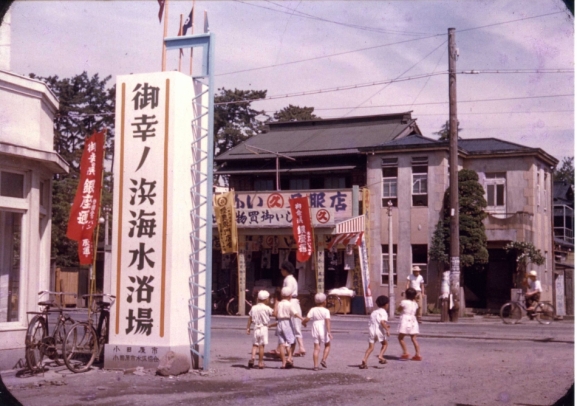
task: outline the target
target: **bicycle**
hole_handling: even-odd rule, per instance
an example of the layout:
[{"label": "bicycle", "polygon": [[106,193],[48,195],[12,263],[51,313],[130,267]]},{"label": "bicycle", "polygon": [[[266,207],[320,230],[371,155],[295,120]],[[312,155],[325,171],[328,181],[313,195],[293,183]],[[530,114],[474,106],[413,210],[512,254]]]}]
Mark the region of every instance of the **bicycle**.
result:
[{"label": "bicycle", "polygon": [[230,299],[228,294],[229,286],[226,286],[215,291],[212,291],[212,314],[227,314],[227,306]]},{"label": "bicycle", "polygon": [[[108,342],[109,328],[110,307],[115,303],[116,296],[107,294],[96,294],[91,296],[96,299],[92,304],[95,308],[93,312],[94,315],[98,314],[97,330],[93,327],[93,318],[90,316],[86,322],[78,322],[74,324],[68,332],[62,346],[62,351],[65,364],[70,371],[76,373],[88,371],[96,359],[102,359],[104,349],[104,345]],[[110,298],[109,302],[104,301],[105,297]],[[89,294],[82,297],[87,298]]]},{"label": "bicycle", "polygon": [[533,311],[528,311],[524,301],[524,296],[522,292],[518,292],[518,296],[516,301],[509,301],[502,306],[499,313],[501,318],[505,324],[516,324],[521,320],[524,312],[532,319],[534,316],[540,324],[549,325],[554,318],[555,311],[553,306],[547,302],[538,302]]},{"label": "bicycle", "polygon": [[[229,299],[226,306],[226,310],[229,315],[239,315],[238,310],[239,305],[238,304],[238,299],[235,295],[233,297]],[[249,295],[249,291],[247,288],[245,291],[245,315],[247,315],[253,305],[253,301],[248,301],[250,300],[246,299]]]},{"label": "bicycle", "polygon": [[[28,368],[33,372],[43,371],[43,360],[45,355],[59,366],[64,365],[63,355],[58,351],[64,341],[67,333],[75,322],[68,314],[64,314],[64,310],[55,298],[50,298],[50,296],[59,296],[61,302],[64,295],[73,295],[76,299],[76,294],[72,293],[45,291],[41,291],[37,294],[41,296],[45,294],[49,294],[49,299],[45,301],[39,301],[37,305],[42,306],[41,312],[27,312],[28,315],[35,315],[29,323],[26,334],[25,341],[25,358]],[[50,313],[57,313],[57,321],[51,336],[49,334],[49,317]]]}]

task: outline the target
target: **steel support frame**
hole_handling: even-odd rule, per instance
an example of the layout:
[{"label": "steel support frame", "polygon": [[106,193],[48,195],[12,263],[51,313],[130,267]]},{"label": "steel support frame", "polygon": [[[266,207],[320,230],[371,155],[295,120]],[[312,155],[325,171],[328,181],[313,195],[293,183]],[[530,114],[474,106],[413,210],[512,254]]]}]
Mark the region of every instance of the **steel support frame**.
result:
[{"label": "steel support frame", "polygon": [[208,370],[210,363],[211,333],[212,283],[212,208],[213,173],[214,75],[214,33],[201,34],[164,38],[167,51],[197,47],[202,47],[202,66],[201,73],[192,77],[194,87],[196,91],[192,104],[195,117],[191,123],[193,137],[191,145],[193,160],[191,169],[192,184],[191,191],[192,207],[190,216],[193,228],[190,236],[191,252],[189,259],[191,275],[189,279],[190,296],[189,303],[189,333],[191,354],[195,365],[202,365],[202,369]]}]

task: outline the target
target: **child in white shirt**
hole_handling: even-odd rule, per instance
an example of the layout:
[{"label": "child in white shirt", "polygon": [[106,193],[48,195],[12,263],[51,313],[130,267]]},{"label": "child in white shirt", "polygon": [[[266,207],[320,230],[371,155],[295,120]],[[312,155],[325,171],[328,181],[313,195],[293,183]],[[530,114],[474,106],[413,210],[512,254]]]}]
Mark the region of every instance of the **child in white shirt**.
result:
[{"label": "child in white shirt", "polygon": [[314,371],[319,371],[319,363],[320,345],[324,344],[323,356],[320,365],[325,368],[327,368],[326,360],[327,360],[330,350],[330,340],[332,339],[330,317],[330,313],[326,306],[326,295],[323,293],[317,293],[315,296],[316,307],[311,308],[306,317],[302,323],[304,327],[311,319],[313,323],[311,330],[311,334],[314,341],[314,350],[313,355]]},{"label": "child in white shirt", "polygon": [[412,358],[412,360],[421,361],[420,348],[416,338],[417,334],[419,334],[419,327],[416,315],[418,307],[418,303],[416,301],[417,291],[412,288],[408,288],[405,292],[406,299],[401,301],[398,310],[401,314],[398,334],[398,339],[403,351],[400,360],[408,360],[410,356],[403,338],[407,335],[409,335],[413,343],[416,354]]},{"label": "child in white shirt", "polygon": [[387,364],[387,360],[383,357],[388,345],[388,338],[390,335],[390,327],[387,323],[388,319],[388,315],[387,311],[389,304],[389,297],[381,295],[376,300],[377,309],[372,312],[369,321],[369,346],[367,350],[360,366],[360,369],[368,369],[367,363],[368,359],[374,348],[375,342],[381,342],[381,349],[378,356],[379,362],[381,364]]},{"label": "child in white shirt", "polygon": [[269,299],[269,292],[262,290],[258,292],[258,303],[252,307],[249,313],[249,317],[247,327],[247,334],[250,334],[250,325],[254,322],[255,326],[251,358],[248,363],[249,368],[253,368],[257,349],[259,352],[259,359],[258,368],[263,370],[264,366],[263,360],[264,354],[264,348],[268,343],[268,326],[273,310],[266,304]]},{"label": "child in white shirt", "polygon": [[[278,304],[273,314],[277,320],[277,327],[276,334],[278,337],[278,342],[279,346],[278,351],[280,355],[282,364],[281,369],[293,368],[293,351],[292,346],[295,342],[295,330],[291,318],[299,318],[302,322],[302,317],[298,315],[290,301],[292,292],[289,287],[284,287],[281,291],[282,300]],[[287,354],[285,356],[285,348],[282,347],[286,347]]]}]

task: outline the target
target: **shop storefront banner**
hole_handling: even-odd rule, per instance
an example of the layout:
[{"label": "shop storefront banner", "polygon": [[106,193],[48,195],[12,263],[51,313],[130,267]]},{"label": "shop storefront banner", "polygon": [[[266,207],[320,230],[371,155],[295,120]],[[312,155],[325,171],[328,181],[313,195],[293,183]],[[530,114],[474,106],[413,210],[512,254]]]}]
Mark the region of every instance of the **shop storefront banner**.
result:
[{"label": "shop storefront banner", "polygon": [[83,153],[80,164],[80,179],[74,201],[71,209],[67,231],[67,237],[78,242],[78,249],[79,261],[81,265],[87,265],[93,263],[94,249],[93,232],[98,220],[102,181],[104,149],[105,130],[94,134],[86,140]]},{"label": "shop storefront banner", "polygon": [[312,254],[313,245],[311,217],[310,219],[309,201],[307,197],[300,197],[289,200],[290,208],[292,216],[293,234],[297,244],[297,262],[304,262],[308,260]]},{"label": "shop storefront banner", "polygon": [[367,248],[365,239],[364,234],[361,238],[361,243],[359,247],[359,259],[361,271],[362,279],[365,301],[365,306],[367,310],[373,307],[373,300],[371,291],[370,286],[370,276],[368,258]]},{"label": "shop storefront banner", "polygon": [[[239,228],[263,228],[267,227],[274,228],[291,227],[293,217],[290,208],[282,209],[256,209],[235,209],[236,225]],[[322,209],[310,209],[310,213],[314,227],[332,227],[335,223],[335,213],[334,209]],[[213,225],[217,225],[217,220],[215,215],[213,215]]]},{"label": "shop storefront banner", "polygon": [[237,226],[234,205],[234,191],[214,195],[214,211],[219,234],[221,251],[224,254],[233,253],[238,251],[237,231]]}]

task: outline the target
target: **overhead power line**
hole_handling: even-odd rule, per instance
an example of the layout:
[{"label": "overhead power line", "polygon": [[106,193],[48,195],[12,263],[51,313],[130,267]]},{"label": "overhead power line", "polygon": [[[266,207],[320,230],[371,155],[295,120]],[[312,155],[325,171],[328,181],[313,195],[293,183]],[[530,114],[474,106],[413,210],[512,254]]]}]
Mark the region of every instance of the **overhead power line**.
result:
[{"label": "overhead power line", "polygon": [[[215,103],[215,105],[221,105],[239,103],[253,102],[311,95],[364,88],[369,87],[413,80],[448,74],[447,70],[405,77],[398,77],[394,79],[388,79],[377,81],[346,85],[329,88],[318,89],[284,94],[282,95],[274,95],[259,99],[247,99],[225,102]],[[524,74],[531,73],[574,73],[573,69],[517,69],[513,70],[471,70],[455,72],[458,74],[476,74],[487,73],[496,74],[503,73],[509,74],[520,73]]]},{"label": "overhead power line", "polygon": [[[333,57],[380,48],[388,46],[401,44],[409,42],[422,40],[442,36],[446,36],[446,32],[442,33],[434,34],[423,37],[409,39],[407,40],[384,44],[331,54],[298,60],[291,61],[283,63],[264,66],[229,72],[217,74],[214,76],[221,76],[252,71],[272,68],[311,61],[316,60]],[[530,19],[534,19],[553,15],[563,13],[563,11],[558,11],[539,15],[526,17],[475,27],[468,28],[460,30],[456,30],[456,32],[467,32],[489,27],[508,24]],[[279,12],[281,11],[236,0],[238,2],[244,4],[268,9]]]}]

